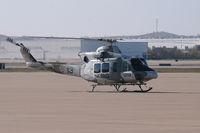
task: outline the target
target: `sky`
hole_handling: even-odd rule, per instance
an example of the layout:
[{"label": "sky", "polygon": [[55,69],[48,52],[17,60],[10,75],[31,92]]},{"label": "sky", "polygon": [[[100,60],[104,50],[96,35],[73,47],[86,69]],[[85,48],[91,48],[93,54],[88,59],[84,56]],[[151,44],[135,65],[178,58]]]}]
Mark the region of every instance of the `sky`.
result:
[{"label": "sky", "polygon": [[200,34],[200,0],[0,0],[0,34],[21,36],[25,35],[46,36],[87,37],[104,36],[127,35],[136,35],[150,33],[156,30],[156,19],[158,19],[158,30],[185,35],[193,35]]}]

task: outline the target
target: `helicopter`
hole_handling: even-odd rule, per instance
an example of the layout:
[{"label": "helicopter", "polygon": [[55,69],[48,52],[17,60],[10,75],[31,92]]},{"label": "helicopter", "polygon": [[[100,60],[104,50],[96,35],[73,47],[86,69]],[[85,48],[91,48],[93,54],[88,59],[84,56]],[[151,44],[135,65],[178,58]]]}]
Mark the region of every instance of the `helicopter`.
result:
[{"label": "helicopter", "polygon": [[117,92],[129,92],[126,87],[121,90],[120,91],[120,87],[125,86],[138,86],[140,90],[134,90],[130,92],[149,92],[153,88],[147,86],[147,81],[158,78],[157,72],[148,66],[147,61],[143,58],[136,58],[124,56],[123,54],[117,46],[112,44],[117,43],[117,40],[111,39],[104,39],[82,38],[76,38],[54,37],[36,37],[30,36],[33,38],[70,39],[79,39],[92,40],[103,41],[109,44],[100,47],[94,52],[79,52],[78,55],[83,63],[79,64],[55,63],[57,62],[51,63],[38,61],[34,58],[30,52],[30,50],[21,43],[15,42],[12,38],[8,37],[7,41],[15,45],[20,47],[20,51],[28,67],[39,69],[45,69],[49,71],[73,76],[80,77],[90,82],[94,83],[92,87],[91,91],[92,93],[97,86],[102,86],[106,85],[110,86],[114,86]]}]

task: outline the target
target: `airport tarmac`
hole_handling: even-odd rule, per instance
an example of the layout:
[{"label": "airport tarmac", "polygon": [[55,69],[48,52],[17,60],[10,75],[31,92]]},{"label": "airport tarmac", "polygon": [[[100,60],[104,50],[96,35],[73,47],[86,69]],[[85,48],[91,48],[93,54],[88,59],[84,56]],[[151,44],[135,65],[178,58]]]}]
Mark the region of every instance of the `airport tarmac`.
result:
[{"label": "airport tarmac", "polygon": [[191,73],[160,73],[159,78],[150,82],[150,83],[154,88],[150,93],[119,93],[115,92],[113,87],[97,87],[95,93],[88,92],[91,84],[80,78],[61,75],[55,73],[45,72],[24,73],[18,72],[0,72],[0,132],[3,133],[103,133],[148,133],[200,133],[200,86],[200,74]]}]

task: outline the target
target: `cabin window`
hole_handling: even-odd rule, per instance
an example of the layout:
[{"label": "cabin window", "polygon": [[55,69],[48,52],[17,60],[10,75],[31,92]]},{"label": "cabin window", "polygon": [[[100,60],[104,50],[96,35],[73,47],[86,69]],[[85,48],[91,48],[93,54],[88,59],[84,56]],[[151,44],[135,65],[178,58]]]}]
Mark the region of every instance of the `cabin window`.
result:
[{"label": "cabin window", "polygon": [[113,65],[113,72],[117,72],[117,68],[118,66],[117,62],[114,62]]},{"label": "cabin window", "polygon": [[102,66],[102,72],[109,72],[109,63],[103,63]]},{"label": "cabin window", "polygon": [[94,64],[94,73],[100,73],[101,68],[101,64]]}]

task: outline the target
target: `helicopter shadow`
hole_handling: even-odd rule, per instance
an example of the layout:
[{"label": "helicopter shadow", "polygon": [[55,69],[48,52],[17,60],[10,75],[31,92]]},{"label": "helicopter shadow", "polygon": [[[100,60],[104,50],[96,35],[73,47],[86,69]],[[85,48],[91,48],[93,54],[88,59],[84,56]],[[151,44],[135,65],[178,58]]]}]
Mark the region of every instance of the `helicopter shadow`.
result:
[{"label": "helicopter shadow", "polygon": [[69,91],[67,92],[78,93],[138,93],[149,94],[147,93],[152,94],[157,94],[155,93],[160,94],[166,94],[170,93],[168,94],[172,93],[170,94],[176,94],[181,93],[183,92],[165,92],[157,91],[159,92],[153,91],[155,92],[151,91],[153,92],[147,92],[133,91],[118,91],[120,92],[116,91],[92,91],[88,90],[90,91]]},{"label": "helicopter shadow", "polygon": [[124,94],[122,93],[127,94],[125,93],[129,94],[128,93],[132,94],[130,93],[135,94],[200,94],[200,92],[185,92],[171,91],[154,91],[148,92],[134,91],[118,91],[120,92],[116,91],[71,91],[69,92],[76,93],[92,93],[90,94],[95,93],[93,94],[98,93],[111,93],[118,94],[116,93],[120,94]]},{"label": "helicopter shadow", "polygon": [[93,93],[129,93],[138,94],[136,93],[145,94],[178,94],[182,92],[148,92],[134,91],[118,91],[120,92],[114,91],[98,91],[90,92],[92,91],[88,91],[86,92]]}]

